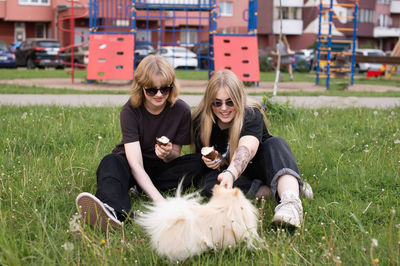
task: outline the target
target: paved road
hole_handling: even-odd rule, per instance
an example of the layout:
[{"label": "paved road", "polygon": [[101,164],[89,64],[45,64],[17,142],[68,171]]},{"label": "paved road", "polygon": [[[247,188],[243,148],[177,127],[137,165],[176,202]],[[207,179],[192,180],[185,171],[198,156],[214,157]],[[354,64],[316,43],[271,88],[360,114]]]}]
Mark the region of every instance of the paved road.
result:
[{"label": "paved road", "polygon": [[[0,97],[0,105],[49,105],[72,106],[122,106],[128,99],[130,95],[94,95],[86,94],[80,95],[42,94],[2,94]],[[380,98],[362,97],[340,97],[318,96],[314,97],[304,96],[278,96],[274,98],[274,100],[281,103],[289,101],[290,105],[296,108],[302,107],[307,108],[321,108],[325,107],[344,108],[357,107],[380,108],[389,108],[397,106],[400,106],[400,98],[378,97]],[[202,95],[181,95],[180,97],[191,106],[195,106],[200,102]],[[262,97],[260,96],[248,96],[257,101],[261,101]]]}]

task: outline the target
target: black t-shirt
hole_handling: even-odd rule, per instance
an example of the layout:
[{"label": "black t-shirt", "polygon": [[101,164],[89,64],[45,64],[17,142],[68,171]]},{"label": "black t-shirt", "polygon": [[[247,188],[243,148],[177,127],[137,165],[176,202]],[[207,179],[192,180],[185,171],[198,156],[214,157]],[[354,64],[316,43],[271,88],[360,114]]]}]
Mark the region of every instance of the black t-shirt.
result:
[{"label": "black t-shirt", "polygon": [[[259,109],[247,107],[245,110],[243,125],[240,137],[249,135],[257,138],[261,143],[271,136],[264,122],[263,117]],[[226,155],[229,149],[229,129],[221,130],[216,122],[213,126],[211,135],[210,140],[210,146],[214,146],[215,149],[225,158]],[[200,139],[199,130],[195,130],[194,134],[195,140],[196,152],[200,152],[203,145]],[[194,129],[198,128],[199,120],[193,122],[194,124]]]},{"label": "black t-shirt", "polygon": [[158,159],[155,153],[155,148],[156,138],[163,136],[168,137],[173,144],[182,145],[188,145],[190,142],[190,124],[191,118],[190,107],[182,100],[178,99],[172,108],[168,103],[162,112],[158,115],[154,115],[148,112],[145,107],[134,108],[129,101],[123,106],[120,115],[120,122],[122,134],[122,141],[114,147],[113,153],[125,153],[124,144],[139,141],[143,158]]}]

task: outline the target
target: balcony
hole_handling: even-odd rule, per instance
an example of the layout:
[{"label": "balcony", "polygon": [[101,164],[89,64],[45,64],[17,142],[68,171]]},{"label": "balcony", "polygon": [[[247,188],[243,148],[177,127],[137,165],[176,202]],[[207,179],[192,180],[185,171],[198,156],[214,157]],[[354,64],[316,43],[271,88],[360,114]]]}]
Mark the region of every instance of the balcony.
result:
[{"label": "balcony", "polygon": [[390,7],[390,12],[394,14],[400,14],[400,1],[398,0],[392,0]]},{"label": "balcony", "polygon": [[400,35],[400,28],[379,27],[378,27],[374,27],[373,33],[373,37],[375,38],[392,37],[399,37]]},{"label": "balcony", "polygon": [[[282,4],[282,7],[303,7],[304,5],[304,1],[302,0],[281,0]],[[274,0],[274,7],[279,7],[280,5],[280,1],[278,0]]]},{"label": "balcony", "polygon": [[[303,21],[301,20],[289,19],[286,19],[282,20],[282,32],[283,34],[292,35],[301,35],[303,30]],[[280,20],[274,20],[273,23],[273,33],[275,34],[279,34],[280,32]]]}]

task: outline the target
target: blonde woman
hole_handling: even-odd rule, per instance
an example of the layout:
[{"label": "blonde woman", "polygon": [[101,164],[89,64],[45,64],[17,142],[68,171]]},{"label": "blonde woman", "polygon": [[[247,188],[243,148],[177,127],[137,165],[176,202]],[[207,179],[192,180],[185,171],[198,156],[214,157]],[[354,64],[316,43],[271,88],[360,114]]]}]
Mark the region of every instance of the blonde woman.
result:
[{"label": "blonde woman", "polygon": [[[130,188],[135,187],[148,195],[154,202],[165,200],[160,192],[176,188],[182,177],[185,176],[184,187],[190,185],[194,176],[202,169],[198,166],[204,165],[200,155],[188,155],[180,157],[181,147],[190,143],[190,127],[191,117],[189,105],[177,98],[178,90],[174,70],[163,57],[155,55],[149,55],[141,61],[136,70],[130,99],[122,108],[120,115],[120,122],[122,134],[122,140],[114,149],[111,154],[104,157],[97,170],[97,190],[95,196],[86,192],[79,194],[76,200],[77,206],[83,217],[89,224],[100,226],[103,230],[107,230],[108,222],[113,227],[117,227],[132,216],[131,207]],[[165,146],[157,144],[156,139],[165,136],[170,140]]]},{"label": "blonde woman", "polygon": [[200,152],[201,148],[207,146],[214,146],[219,155],[214,161],[203,156],[202,159],[210,170],[202,179],[200,183],[203,189],[204,194],[210,195],[213,186],[217,183],[229,188],[236,186],[247,192],[256,179],[262,182],[261,190],[267,187],[271,190],[273,196],[279,203],[275,210],[273,223],[296,227],[300,227],[303,215],[302,204],[299,198],[303,183],[301,179],[297,164],[288,144],[282,138],[270,136],[266,124],[265,114],[257,104],[247,104],[243,84],[234,73],[228,70],[223,70],[215,73],[209,82],[201,102],[192,115],[193,125],[193,142],[196,152]]}]

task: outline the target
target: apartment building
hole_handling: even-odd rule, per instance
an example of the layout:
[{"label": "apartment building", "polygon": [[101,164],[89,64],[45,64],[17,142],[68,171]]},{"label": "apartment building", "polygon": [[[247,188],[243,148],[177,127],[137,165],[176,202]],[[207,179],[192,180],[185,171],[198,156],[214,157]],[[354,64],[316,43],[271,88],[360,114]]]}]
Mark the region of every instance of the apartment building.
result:
[{"label": "apartment building", "polygon": [[[318,33],[318,11],[320,0],[258,0],[258,32],[260,49],[267,51],[274,47],[281,29],[283,34],[287,35],[291,48],[296,50],[309,47],[314,44]],[[70,44],[70,34],[57,28],[57,21],[68,16],[71,12],[71,2],[66,0],[0,0],[0,40],[11,43],[33,37],[58,39],[64,46]],[[371,47],[380,48],[386,51],[392,50],[400,35],[400,0],[360,0],[357,25],[357,46],[361,48]],[[208,39],[208,33],[204,32],[199,35],[195,31],[172,33],[167,30],[173,27],[195,29],[208,29],[208,23],[207,18],[200,21],[192,19],[172,19],[172,15],[184,17],[184,13],[164,11],[161,19],[139,10],[137,14],[137,40],[156,42],[161,38],[164,40],[190,46],[194,43]],[[248,1],[236,0],[217,0],[218,9],[217,32],[231,34],[247,34]],[[333,35],[340,36],[350,36],[350,32],[336,30],[345,27],[351,27],[352,21],[348,17],[352,15],[352,9],[344,7],[335,7],[334,12],[339,18],[334,19]],[[86,42],[89,35],[89,16],[87,14],[75,21],[75,30],[85,36],[75,35],[75,43]],[[121,3],[129,3],[129,0],[103,0],[107,8],[126,10]],[[131,21],[126,17],[109,22],[115,25],[125,25],[129,31]],[[140,0],[142,1],[161,2],[165,1],[182,3],[186,1],[192,2],[209,0]],[[75,1],[74,15],[81,15],[85,10]],[[69,29],[69,20],[59,23],[63,28]],[[148,32],[148,29],[165,29],[161,35],[156,31]],[[347,3],[351,0],[335,0],[335,3]],[[88,6],[90,0],[80,0],[83,5]],[[322,0],[328,4],[330,0]]]},{"label": "apartment building", "polygon": [[[292,49],[300,49],[309,47],[313,45],[317,38],[319,26],[318,25],[320,0],[276,0],[259,1],[259,8],[260,18],[258,23],[259,35],[259,47],[267,51],[274,46],[277,41],[281,26],[280,21],[280,14],[282,14],[282,33],[286,34]],[[379,48],[385,51],[391,51],[400,37],[400,0],[360,0],[358,8],[357,27],[357,48]],[[333,9],[336,17],[333,19],[332,36],[339,36],[351,38],[353,33],[340,29],[353,27],[353,21],[350,17],[354,15],[352,7],[338,6],[334,6],[338,3],[354,3],[354,1],[348,0],[335,0]],[[328,17],[322,18],[322,32],[328,32]],[[329,4],[330,0],[322,0],[323,3]]]},{"label": "apartment building", "polygon": [[[10,43],[19,42],[27,38],[51,38],[59,40],[64,45],[70,44],[70,33],[59,29],[57,25],[66,29],[70,29],[69,20],[64,20],[57,24],[58,19],[67,18],[71,13],[71,2],[66,0],[0,0],[0,40]],[[195,30],[200,28],[204,30],[208,29],[208,14],[204,11],[202,19],[185,19],[185,12],[175,11],[149,12],[138,9],[136,14],[137,40],[155,42],[161,38],[166,42],[172,42],[190,45],[199,41],[208,40],[208,31],[196,35]],[[247,33],[247,21],[243,20],[243,15],[248,6],[247,1],[231,0],[217,0],[218,10],[218,33]],[[109,29],[113,30],[113,26],[119,26],[117,30],[127,31],[131,28],[130,9],[126,7],[130,4],[130,0],[103,0],[102,3],[108,14],[115,13],[118,18],[111,20],[104,19],[109,25]],[[75,31],[81,34],[75,34],[75,44],[87,42],[89,35],[89,15],[87,14],[81,18],[75,20]],[[81,16],[85,10],[82,5],[89,7],[89,0],[74,1],[74,16]],[[191,3],[195,0],[139,0],[153,4],[162,3]],[[179,32],[175,34],[168,30],[172,28],[187,28],[190,32]],[[161,34],[154,29],[163,29]],[[173,20],[172,16],[181,17]],[[198,0],[202,2],[207,2],[207,0]]]}]

